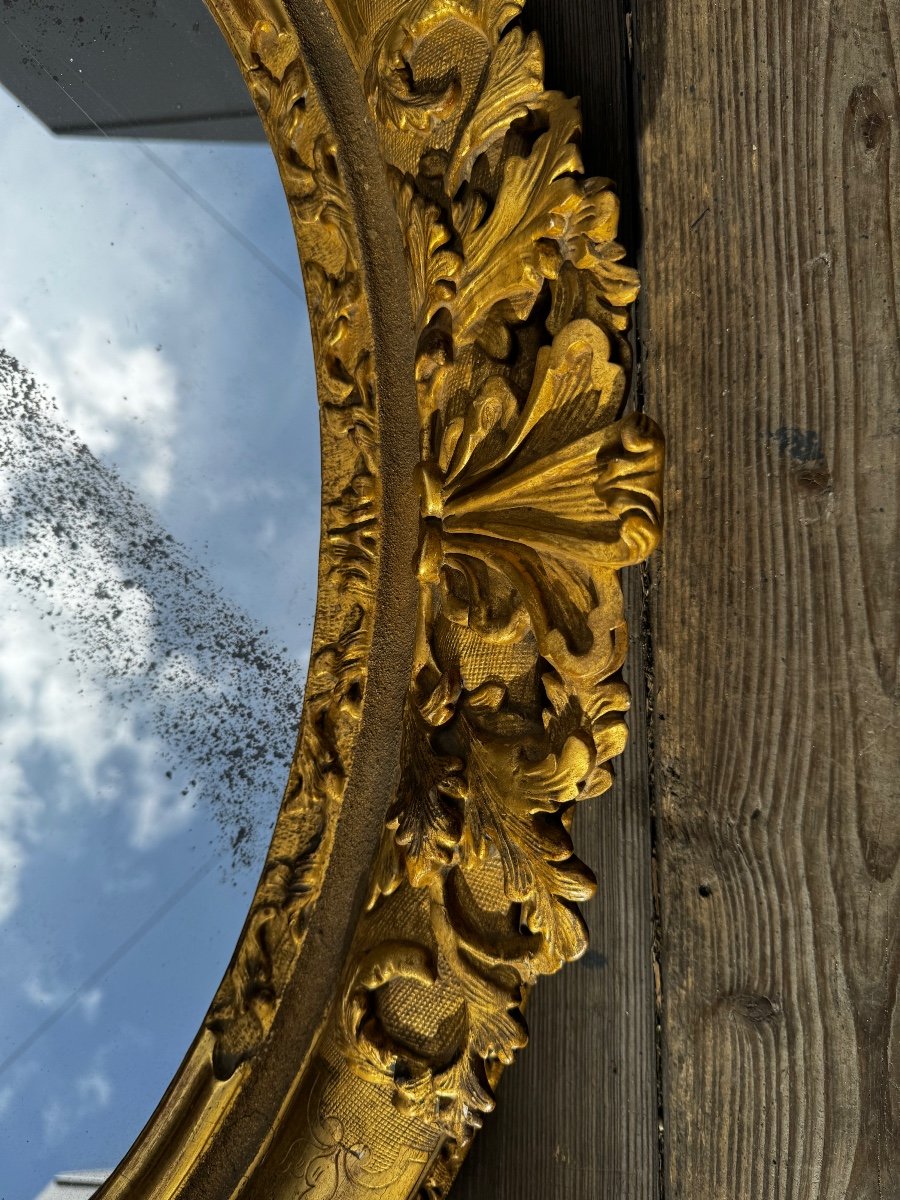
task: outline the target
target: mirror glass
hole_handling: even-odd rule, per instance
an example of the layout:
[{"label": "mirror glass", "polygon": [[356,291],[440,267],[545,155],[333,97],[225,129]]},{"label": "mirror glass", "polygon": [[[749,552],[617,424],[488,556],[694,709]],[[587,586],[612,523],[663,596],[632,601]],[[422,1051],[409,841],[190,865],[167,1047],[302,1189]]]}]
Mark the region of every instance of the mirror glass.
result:
[{"label": "mirror glass", "polygon": [[294,238],[276,167],[235,62],[200,0],[156,0],[146,5],[7,2],[0,12],[0,763],[0,1194],[7,1200],[87,1196],[125,1152],[154,1108],[198,1028],[238,937],[271,832],[295,739],[315,604],[319,517],[319,443],[311,344]]}]

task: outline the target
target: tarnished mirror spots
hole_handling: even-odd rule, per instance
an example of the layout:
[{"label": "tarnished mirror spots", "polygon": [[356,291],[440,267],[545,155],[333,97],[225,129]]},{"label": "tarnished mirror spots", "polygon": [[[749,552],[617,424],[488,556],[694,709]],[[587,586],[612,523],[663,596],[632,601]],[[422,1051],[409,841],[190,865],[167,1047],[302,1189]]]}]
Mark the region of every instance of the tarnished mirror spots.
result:
[{"label": "tarnished mirror spots", "polygon": [[318,431],[310,335],[291,222],[276,165],[237,65],[202,2],[120,6],[6,4],[0,25],[0,701],[0,1190],[12,1200],[30,1200],[58,1172],[113,1168],[146,1121],[190,1044],[229,960],[260,871],[294,748],[315,603],[320,501]]}]

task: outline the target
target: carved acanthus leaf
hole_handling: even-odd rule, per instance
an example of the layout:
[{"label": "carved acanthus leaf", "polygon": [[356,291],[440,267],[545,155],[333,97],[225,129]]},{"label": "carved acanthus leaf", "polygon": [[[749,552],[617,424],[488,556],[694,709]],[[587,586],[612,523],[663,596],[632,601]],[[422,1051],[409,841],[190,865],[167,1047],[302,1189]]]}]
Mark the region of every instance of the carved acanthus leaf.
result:
[{"label": "carved acanthus leaf", "polygon": [[496,53],[490,58],[485,83],[470,119],[464,124],[445,173],[445,188],[449,196],[455,196],[463,184],[469,181],[476,158],[484,154],[495,160],[502,149],[501,145],[514,121],[525,118],[539,106],[545,94],[543,87],[543,56],[539,38],[534,34],[526,36],[518,29],[512,29],[499,43]]},{"label": "carved acanthus leaf", "polygon": [[563,258],[557,241],[565,231],[566,216],[578,208],[580,193],[575,174],[581,170],[580,154],[571,139],[579,126],[579,113],[573,102],[566,102],[566,107],[549,130],[538,138],[528,156],[514,155],[506,160],[498,193],[488,213],[482,217],[477,209],[465,209],[459,204],[453,205],[462,243],[464,265],[453,313],[455,342],[462,348],[478,336],[495,309],[502,304],[517,321],[526,321],[545,281],[556,275]]},{"label": "carved acanthus leaf", "polygon": [[456,282],[462,264],[459,255],[449,248],[450,233],[443,221],[441,211],[436,204],[423,198],[410,179],[397,180],[395,187],[398,215],[406,231],[405,242],[413,288],[413,305],[417,329],[424,329],[437,311],[451,301],[456,291]]},{"label": "carved acanthus leaf", "polygon": [[529,952],[526,977],[558,969],[563,963],[577,957],[586,947],[586,934],[581,916],[570,904],[590,898],[594,889],[593,875],[575,858],[569,833],[560,822],[546,819],[547,814],[556,815],[562,805],[578,799],[592,766],[592,750],[574,735],[565,742],[559,757],[551,753],[536,761],[527,760],[520,739],[486,738],[473,730],[470,737],[469,781],[461,859],[464,868],[472,855],[482,859],[490,852],[498,854],[502,866],[505,896],[510,903],[521,905],[521,927],[541,936],[541,950]]}]

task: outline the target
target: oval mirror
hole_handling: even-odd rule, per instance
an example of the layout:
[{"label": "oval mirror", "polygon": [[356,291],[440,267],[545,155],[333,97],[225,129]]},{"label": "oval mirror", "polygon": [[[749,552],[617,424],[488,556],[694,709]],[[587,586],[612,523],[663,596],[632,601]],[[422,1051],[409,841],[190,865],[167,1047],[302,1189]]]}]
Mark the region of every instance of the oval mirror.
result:
[{"label": "oval mirror", "polygon": [[128,1149],[171,1079],[201,1021],[234,947],[261,866],[293,751],[314,608],[319,519],[318,423],[311,344],[292,228],[277,169],[237,66],[201,0],[127,9],[100,1],[73,8],[7,4],[0,19],[0,161],[4,162],[0,241],[0,774],[0,1183],[8,1200],[88,1195]]}]

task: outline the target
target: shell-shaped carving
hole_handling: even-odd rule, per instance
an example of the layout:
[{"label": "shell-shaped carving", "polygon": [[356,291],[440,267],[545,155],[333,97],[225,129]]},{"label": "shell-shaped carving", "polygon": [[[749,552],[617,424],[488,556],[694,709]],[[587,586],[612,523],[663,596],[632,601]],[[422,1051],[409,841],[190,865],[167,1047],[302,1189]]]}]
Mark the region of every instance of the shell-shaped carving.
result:
[{"label": "shell-shaped carving", "polygon": [[507,577],[526,605],[542,651],[552,654],[548,633],[559,628],[569,649],[577,649],[587,615],[583,610],[568,621],[560,615],[559,596],[578,596],[598,571],[621,568],[642,561],[657,544],[660,528],[662,437],[654,423],[638,413],[614,420],[622,402],[625,381],[622,367],[610,361],[609,337],[594,323],[585,319],[571,322],[538,354],[532,389],[520,411],[509,385],[500,377],[489,378],[463,416],[438,424],[436,456],[422,465],[424,534],[422,569],[425,578],[437,580],[445,563],[466,571],[465,559],[475,559]]}]

